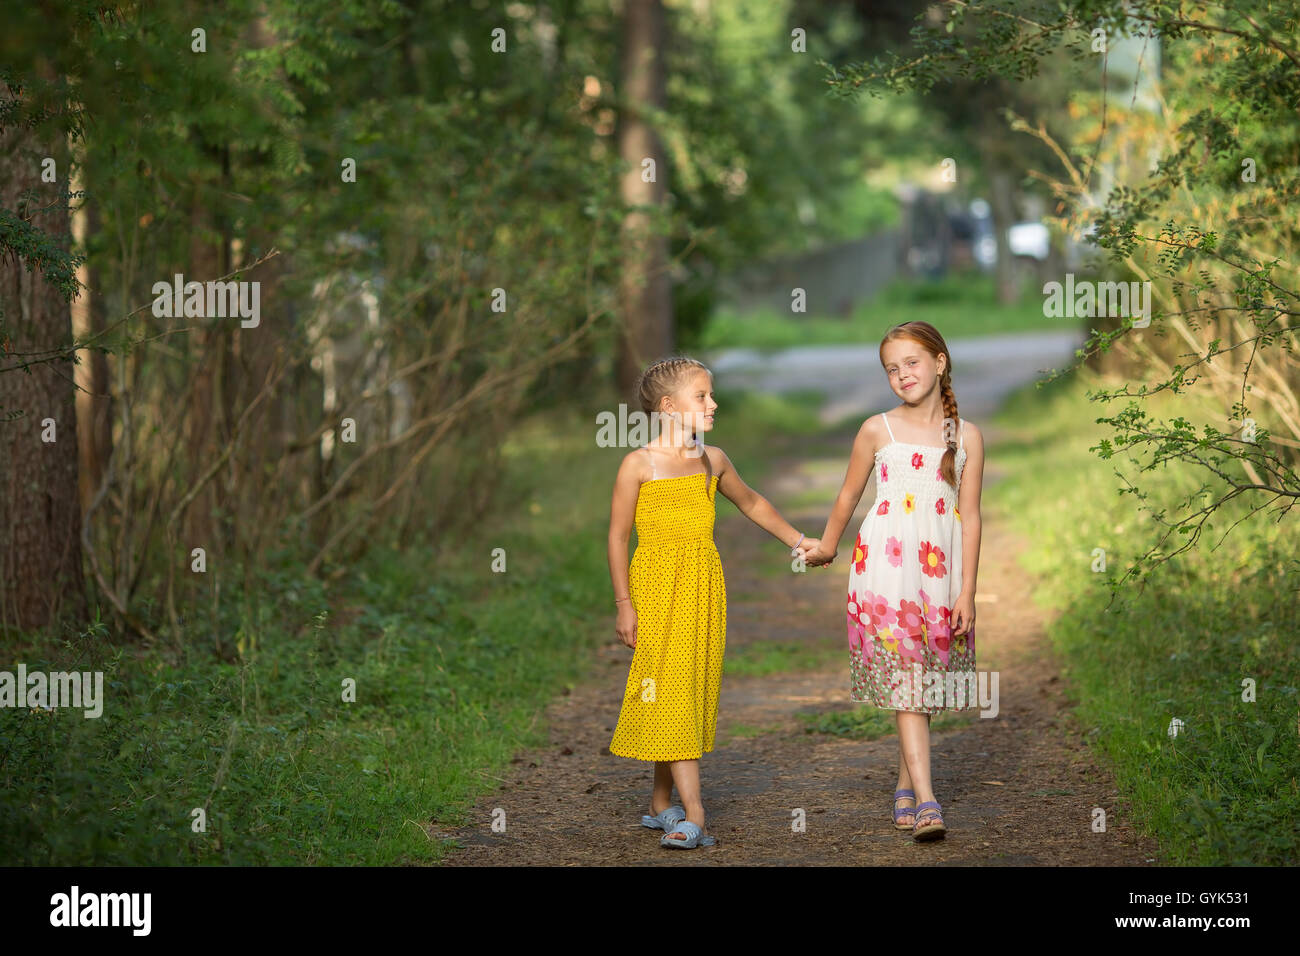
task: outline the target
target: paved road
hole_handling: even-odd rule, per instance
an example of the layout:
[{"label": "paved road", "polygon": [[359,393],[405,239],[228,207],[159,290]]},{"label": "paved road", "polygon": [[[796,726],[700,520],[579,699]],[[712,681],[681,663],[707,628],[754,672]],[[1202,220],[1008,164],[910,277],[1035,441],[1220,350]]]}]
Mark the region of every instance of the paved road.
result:
[{"label": "paved road", "polygon": [[[722,350],[709,356],[709,364],[721,386],[760,390],[775,393],[815,390],[828,396],[819,416],[823,424],[833,425],[851,416],[863,417],[898,404],[880,365],[877,344],[831,346],[802,346],[766,354],[743,348]],[[1082,330],[1075,332],[1016,333],[986,337],[947,340],[953,363],[953,387],[963,414],[973,420],[990,417],[1008,393],[1044,375],[1049,370],[1069,366],[1088,336]]]}]

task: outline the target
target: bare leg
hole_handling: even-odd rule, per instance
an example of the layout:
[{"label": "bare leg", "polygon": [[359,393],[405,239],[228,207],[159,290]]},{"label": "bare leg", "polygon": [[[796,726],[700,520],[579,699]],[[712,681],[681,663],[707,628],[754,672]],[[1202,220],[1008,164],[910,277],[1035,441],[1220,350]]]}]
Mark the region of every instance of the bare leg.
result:
[{"label": "bare leg", "polygon": [[651,816],[656,816],[671,805],[671,799],[673,780],[670,761],[655,761],[654,779],[650,809]]},{"label": "bare leg", "polygon": [[[687,815],[686,819],[704,829],[705,819],[700,790],[699,773],[699,759],[675,761],[670,763],[671,773],[684,809]],[[668,834],[671,839],[685,839],[685,834]]]},{"label": "bare leg", "polygon": [[896,711],[896,717],[903,765],[900,769],[900,781],[908,779],[916,793],[917,804],[936,801],[932,786],[930,767],[930,737],[929,733],[930,715],[912,712]]},{"label": "bare leg", "polygon": [[[899,712],[896,711],[896,724],[899,728],[898,736],[900,757],[898,779],[895,790],[913,789],[905,758],[903,736],[901,729],[901,722],[897,720]],[[901,811],[906,810],[914,811],[917,803],[916,798],[900,797],[895,802],[895,808]],[[900,812],[897,820],[899,824],[907,826],[915,823],[915,812],[905,813]]]}]

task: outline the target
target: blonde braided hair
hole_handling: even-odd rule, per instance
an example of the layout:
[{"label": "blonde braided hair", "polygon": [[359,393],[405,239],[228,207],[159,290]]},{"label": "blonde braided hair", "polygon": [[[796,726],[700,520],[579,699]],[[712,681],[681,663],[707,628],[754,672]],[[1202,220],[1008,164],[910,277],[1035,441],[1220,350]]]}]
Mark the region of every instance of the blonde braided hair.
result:
[{"label": "blonde braided hair", "polygon": [[[709,369],[696,359],[685,356],[674,356],[657,361],[644,369],[638,378],[634,388],[634,392],[643,412],[649,415],[659,414],[661,401],[666,396],[670,396],[680,388],[688,375],[695,370],[702,370],[712,375]],[[712,467],[710,459],[706,451],[703,456],[706,467],[705,493],[707,498],[712,484]]]}]

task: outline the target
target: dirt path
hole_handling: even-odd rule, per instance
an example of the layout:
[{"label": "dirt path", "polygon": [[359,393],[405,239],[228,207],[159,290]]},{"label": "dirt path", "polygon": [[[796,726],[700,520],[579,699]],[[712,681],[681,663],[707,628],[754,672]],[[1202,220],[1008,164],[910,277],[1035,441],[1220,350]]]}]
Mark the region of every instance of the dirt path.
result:
[{"label": "dirt path", "polygon": [[[659,848],[657,832],[638,825],[648,806],[651,765],[611,756],[607,749],[616,721],[631,651],[611,637],[590,680],[549,707],[549,746],[516,756],[505,784],[473,809],[477,825],[456,829],[431,825],[431,836],[459,843],[443,865],[842,865],[975,864],[1076,866],[1152,864],[1158,855],[1153,841],[1135,835],[1111,777],[1092,758],[1076,723],[1046,634],[1050,623],[1031,600],[1031,586],[1014,559],[1022,547],[1001,516],[986,506],[977,605],[979,669],[1000,671],[1000,715],[986,720],[973,716],[932,734],[934,786],[950,831],[945,840],[920,845],[892,826],[888,814],[899,762],[896,734],[868,741],[808,732],[799,716],[862,708],[848,699],[848,652],[842,613],[846,577],[845,544],[830,569],[778,575],[762,574],[756,562],[782,562],[779,544],[731,508],[715,531],[728,585],[728,655],[752,641],[815,642],[843,649],[843,659],[833,667],[764,677],[723,677],[717,745],[700,763],[709,830],[719,841],[714,847],[678,853]],[[851,437],[833,436],[818,445],[828,459],[779,462],[758,486],[798,526],[819,529],[843,475],[843,464],[825,465],[851,444]],[[811,489],[827,504],[811,509],[782,507]],[[844,538],[849,539],[875,493],[871,483]],[[506,810],[506,833],[493,833],[490,824],[494,807]],[[1107,833],[1090,830],[1094,807],[1106,809]],[[804,810],[807,830],[792,832],[792,813]]]}]

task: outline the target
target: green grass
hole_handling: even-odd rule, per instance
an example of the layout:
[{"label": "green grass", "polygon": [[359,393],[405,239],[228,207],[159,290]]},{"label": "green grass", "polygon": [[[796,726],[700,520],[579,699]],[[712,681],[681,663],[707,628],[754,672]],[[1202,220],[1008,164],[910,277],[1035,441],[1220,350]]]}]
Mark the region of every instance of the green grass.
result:
[{"label": "green grass", "polygon": [[765,735],[780,732],[780,726],[760,726],[736,723],[727,726],[723,735],[728,739],[740,739],[751,738]]},{"label": "green grass", "polygon": [[[230,625],[242,631],[243,661],[225,664],[197,649],[179,658],[159,653],[123,654],[95,661],[97,638],[73,643],[90,669],[106,669],[106,712],[96,721],[74,712],[5,711],[0,717],[1,844],[10,864],[366,864],[430,862],[441,852],[425,830],[430,819],[463,821],[463,805],[486,786],[482,773],[507,762],[517,746],[538,741],[533,715],[563,683],[578,678],[581,649],[594,642],[593,628],[581,626],[598,595],[599,562],[573,539],[521,536],[491,540],[509,549],[511,573],[489,578],[487,553],[431,577],[418,554],[377,556],[356,568],[354,578],[330,597],[300,574],[266,580],[262,591],[231,613]],[[28,669],[62,669],[53,659],[28,654]],[[207,813],[205,833],[191,830],[195,807]],[[343,700],[346,680],[355,681],[356,703]]]},{"label": "green grass", "polygon": [[997,303],[993,278],[979,273],[952,276],[930,282],[900,281],[885,289],[875,300],[859,305],[848,318],[758,310],[741,313],[729,308],[719,308],[702,331],[701,349],[745,347],[771,351],[799,345],[878,343],[890,328],[905,321],[924,320],[939,329],[946,338],[968,338],[1016,332],[1074,329],[1078,320],[1067,318],[1050,318],[1043,316],[1043,296],[1028,286],[1019,303],[1009,307]]},{"label": "green grass", "polygon": [[796,642],[756,641],[751,643],[729,648],[726,655],[725,672],[727,677],[769,676],[773,674],[794,672],[838,665],[847,666],[845,651],[837,647],[829,647],[823,642]]},{"label": "green grass", "polygon": [[[1153,503],[1172,509],[1200,483],[1185,465],[1175,465],[1141,475],[1120,457],[1105,462],[1087,450],[1110,430],[1093,422],[1107,408],[1088,402],[1082,381],[1062,380],[1041,391],[1023,391],[999,414],[998,425],[1015,433],[988,453],[1010,476],[986,493],[1033,543],[1022,559],[1025,570],[1037,579],[1037,600],[1060,611],[1051,632],[1077,699],[1074,715],[1097,749],[1113,766],[1120,788],[1135,808],[1137,826],[1159,840],[1166,862],[1179,865],[1295,864],[1300,861],[1300,696],[1299,602],[1296,593],[1297,537],[1294,518],[1245,515],[1257,501],[1241,500],[1215,516],[1196,548],[1160,568],[1141,594],[1130,587],[1109,611],[1105,575],[1092,572],[1093,549],[1104,547],[1112,574],[1140,556],[1155,539],[1156,524],[1136,510],[1134,497],[1118,495],[1117,467],[1153,494]],[[1188,395],[1148,406],[1159,417],[1208,418],[1209,412]],[[1243,701],[1243,681],[1255,682],[1256,701]],[[1176,717],[1184,730],[1172,739],[1167,731]],[[1237,519],[1244,519],[1215,550],[1213,546]]]}]

